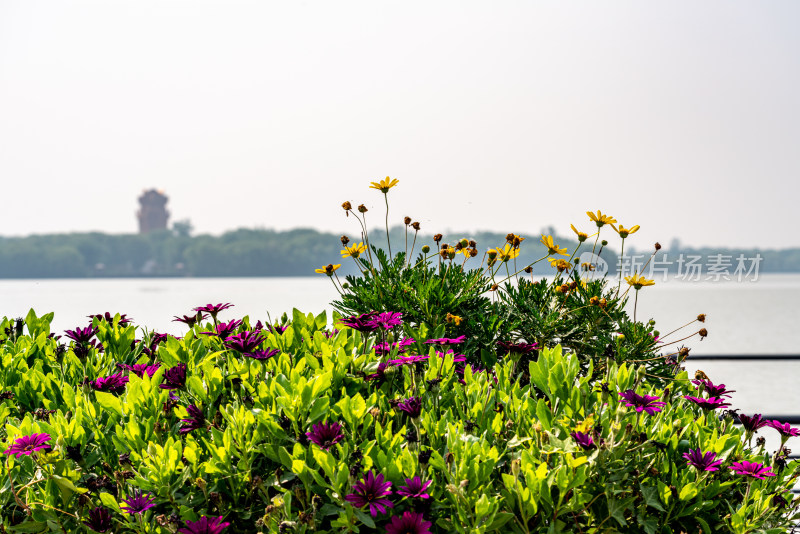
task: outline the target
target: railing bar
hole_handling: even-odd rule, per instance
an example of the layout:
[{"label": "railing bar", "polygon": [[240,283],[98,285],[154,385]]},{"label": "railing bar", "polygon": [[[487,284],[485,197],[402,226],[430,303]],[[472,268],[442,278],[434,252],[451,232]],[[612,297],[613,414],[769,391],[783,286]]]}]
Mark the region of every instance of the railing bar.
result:
[{"label": "railing bar", "polygon": [[743,354],[721,355],[690,355],[687,357],[687,361],[709,361],[722,360],[733,361],[800,361],[800,354],[779,354],[775,355]]}]

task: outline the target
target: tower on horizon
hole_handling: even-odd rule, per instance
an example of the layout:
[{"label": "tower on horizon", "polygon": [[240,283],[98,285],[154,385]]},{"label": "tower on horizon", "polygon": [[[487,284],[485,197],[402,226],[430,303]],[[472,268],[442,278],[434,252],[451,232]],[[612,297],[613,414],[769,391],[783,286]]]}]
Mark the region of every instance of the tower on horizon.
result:
[{"label": "tower on horizon", "polygon": [[165,206],[168,201],[168,197],[161,191],[153,189],[143,191],[138,200],[140,205],[137,215],[139,226],[139,233],[143,234],[154,231],[166,229],[169,216]]}]

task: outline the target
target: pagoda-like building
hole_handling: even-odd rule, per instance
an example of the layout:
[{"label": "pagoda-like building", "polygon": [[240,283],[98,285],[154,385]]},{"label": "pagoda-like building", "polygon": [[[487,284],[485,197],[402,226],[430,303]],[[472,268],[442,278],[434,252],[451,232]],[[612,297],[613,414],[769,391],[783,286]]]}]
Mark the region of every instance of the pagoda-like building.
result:
[{"label": "pagoda-like building", "polygon": [[169,212],[165,209],[169,198],[160,191],[153,189],[144,191],[138,200],[140,205],[137,215],[139,226],[139,233],[143,234],[154,231],[166,229],[169,216]]}]

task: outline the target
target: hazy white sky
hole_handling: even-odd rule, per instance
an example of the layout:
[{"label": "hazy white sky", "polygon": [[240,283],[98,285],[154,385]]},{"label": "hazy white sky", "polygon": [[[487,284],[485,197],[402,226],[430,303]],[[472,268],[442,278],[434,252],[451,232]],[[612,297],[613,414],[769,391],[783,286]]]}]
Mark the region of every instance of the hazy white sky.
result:
[{"label": "hazy white sky", "polygon": [[570,223],[589,231],[586,209],[608,211],[627,226],[642,225],[632,244],[642,248],[677,237],[690,244],[780,247],[800,246],[796,223],[800,168],[800,3],[795,1],[543,2],[396,1],[318,2],[0,0],[0,235],[98,230],[114,233],[136,232],[137,197],[145,187],[165,190],[173,219],[190,218],[198,232],[216,233],[239,227],[290,228],[300,226],[356,233],[355,221],[346,219],[339,205],[345,200],[368,204],[374,224],[383,222],[382,195],[366,186],[387,175],[401,179],[390,195],[394,223],[409,214],[428,231],[487,229],[531,235],[549,224],[566,234]]}]

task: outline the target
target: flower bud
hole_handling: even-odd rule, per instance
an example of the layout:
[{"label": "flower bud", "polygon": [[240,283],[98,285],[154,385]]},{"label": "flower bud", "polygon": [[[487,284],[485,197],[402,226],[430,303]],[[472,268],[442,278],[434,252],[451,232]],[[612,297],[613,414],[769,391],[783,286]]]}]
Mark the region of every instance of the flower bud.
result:
[{"label": "flower bud", "polygon": [[604,247],[608,245],[608,241],[606,240],[602,240],[601,243],[602,246]]},{"label": "flower bud", "polygon": [[412,220],[410,217],[406,216],[405,218],[404,216],[404,224],[407,226],[411,224]]},{"label": "flower bud", "polygon": [[430,252],[430,248],[428,245],[424,245],[421,250],[422,250],[423,253],[426,254]]},{"label": "flower bud", "polygon": [[350,240],[346,235],[342,235],[340,238],[340,240],[343,246],[346,246],[350,241]]},{"label": "flower bud", "polygon": [[467,238],[462,238],[459,242],[462,248],[466,248],[469,246],[470,246],[469,240],[465,239]]},{"label": "flower bud", "polygon": [[519,459],[515,459],[511,461],[511,465],[510,469],[512,474],[515,478],[519,476],[521,469],[521,460]]},{"label": "flower bud", "polygon": [[655,250],[658,251],[663,247],[659,244],[661,243],[656,242],[654,246]]},{"label": "flower bud", "polygon": [[533,270],[534,269],[530,266],[528,266],[524,268],[524,272],[528,274],[531,274]]},{"label": "flower bud", "polygon": [[697,317],[697,321],[701,322],[705,322],[706,316],[707,315],[700,313]]}]

